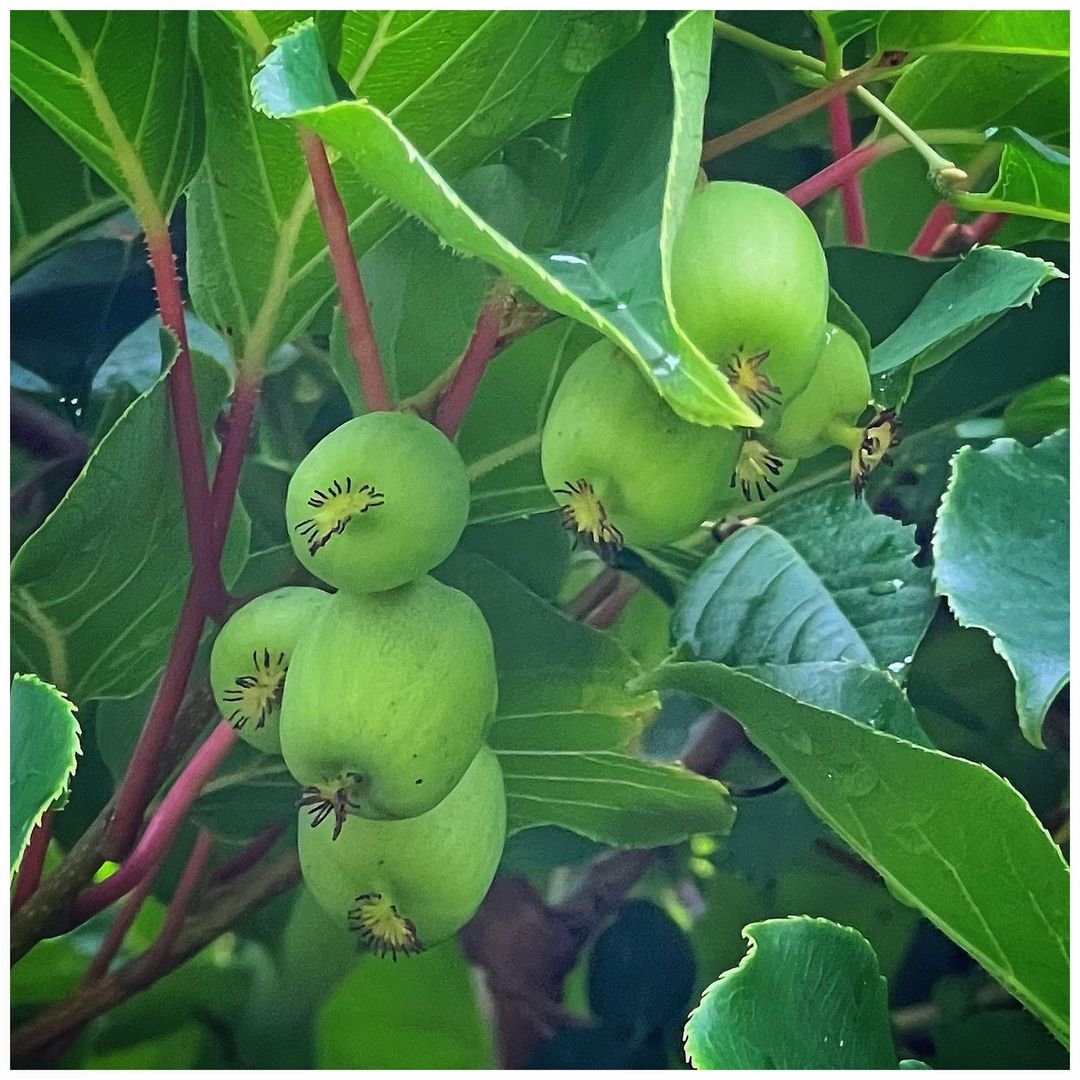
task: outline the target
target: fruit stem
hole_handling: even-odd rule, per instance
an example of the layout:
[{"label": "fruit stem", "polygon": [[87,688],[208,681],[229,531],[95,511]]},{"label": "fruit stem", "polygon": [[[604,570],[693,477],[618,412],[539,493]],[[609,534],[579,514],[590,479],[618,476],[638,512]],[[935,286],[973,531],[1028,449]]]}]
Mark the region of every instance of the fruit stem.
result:
[{"label": "fruit stem", "polygon": [[126,935],[149,893],[160,868],[160,860],[140,879],[131,891],[124,905],[111,924],[83,977],[82,985],[88,985],[105,975],[112,961],[118,952]]},{"label": "fruit stem", "polygon": [[450,440],[454,438],[473,398],[489,362],[495,354],[498,343],[505,304],[501,292],[490,297],[481,311],[471,338],[447,390],[440,399],[435,416],[435,424]]},{"label": "fruit stem", "polygon": [[143,221],[161,322],[177,339],[179,352],[166,378],[168,388],[178,453],[189,544],[195,576],[209,597],[220,587],[220,579],[216,568],[209,557],[210,530],[208,516],[208,500],[209,484],[185,319],[174,255],[167,225],[163,220],[152,224]]},{"label": "fruit stem", "polygon": [[719,19],[714,19],[714,32],[717,37],[741,46],[773,60],[788,68],[802,69],[822,75],[826,75],[826,63],[806,53],[784,47]]},{"label": "fruit stem", "polygon": [[237,740],[237,734],[228,723],[220,722],[193,755],[161,802],[136,845],[117,871],[103,881],[84,889],[72,903],[68,929],[78,926],[132,889],[162,857],[190,807]]},{"label": "fruit stem", "polygon": [[209,885],[223,884],[238,876],[258,863],[273,847],[284,830],[282,825],[276,824],[266,828],[245,847],[215,868],[210,876]]},{"label": "fruit stem", "polygon": [[159,968],[166,958],[182,927],[193,896],[201,880],[214,843],[213,836],[207,828],[201,827],[167,909],[164,922],[158,935],[145,955],[146,963]]},{"label": "fruit stem", "polygon": [[52,834],[53,811],[49,809],[44,813],[40,822],[32,831],[19,868],[11,908],[12,914],[16,913],[35,892],[40,881],[46,855]]},{"label": "fruit stem", "polygon": [[[864,246],[867,242],[867,230],[860,182],[857,174],[853,174],[840,183],[840,192],[846,243],[853,246]],[[834,160],[839,160],[854,150],[850,119],[846,96],[840,96],[828,102],[827,107],[831,143]]]},{"label": "fruit stem", "polygon": [[311,178],[315,197],[338,287],[342,313],[346,325],[348,346],[354,359],[361,389],[367,408],[374,411],[392,410],[393,405],[380,358],[371,316],[350,237],[348,217],[335,182],[323,140],[310,129],[301,128],[299,138]]},{"label": "fruit stem", "polygon": [[839,97],[860,88],[861,84],[874,78],[880,69],[875,65],[866,65],[797,99],[704,144],[700,159],[702,163],[712,160],[744,144],[757,139],[813,112]]},{"label": "fruit stem", "polygon": [[930,180],[937,189],[944,191],[951,190],[967,179],[967,175],[952,162],[935,151],[924,138],[875,95],[864,87],[860,86],[853,91],[860,101],[884,120],[914,149],[922,156],[928,167]]}]

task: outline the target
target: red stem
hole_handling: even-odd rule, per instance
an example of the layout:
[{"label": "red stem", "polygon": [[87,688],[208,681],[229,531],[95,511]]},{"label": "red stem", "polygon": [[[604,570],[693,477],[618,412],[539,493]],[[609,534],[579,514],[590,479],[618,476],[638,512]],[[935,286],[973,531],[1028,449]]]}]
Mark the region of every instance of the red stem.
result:
[{"label": "red stem", "polygon": [[947,201],[942,201],[937,204],[928,216],[914,241],[909,249],[909,255],[926,257],[932,255],[940,241],[944,232],[954,224],[955,218],[953,205]]},{"label": "red stem", "polygon": [[210,877],[211,884],[218,885],[229,881],[245,872],[260,861],[273,847],[282,833],[284,826],[275,823],[264,830],[244,848],[215,868]]},{"label": "red stem", "polygon": [[495,354],[500,334],[503,310],[502,300],[492,298],[485,305],[479,316],[471,339],[449,386],[439,402],[434,423],[448,438],[453,439],[457,432],[489,362]]},{"label": "red stem", "polygon": [[166,742],[170,728],[180,707],[196,656],[205,620],[204,604],[193,580],[189,585],[165,669],[117,795],[114,813],[107,829],[103,850],[105,856],[116,861],[123,859],[134,843],[147,805],[153,793],[150,789],[155,765]]},{"label": "red stem", "polygon": [[131,891],[126,902],[110,926],[83,977],[83,985],[93,982],[105,975],[112,961],[118,952],[126,935],[150,891],[160,866],[160,860],[140,879]]},{"label": "red stem", "polygon": [[312,181],[316,203],[324,231],[337,282],[349,348],[355,360],[361,389],[368,410],[392,410],[393,405],[380,360],[372,321],[350,238],[348,217],[336,185],[323,142],[313,131],[301,129],[300,141]]},{"label": "red stem", "polygon": [[159,963],[167,957],[182,927],[193,896],[201,880],[214,842],[212,834],[205,827],[200,829],[180,879],[168,906],[165,919],[159,934],[146,954],[148,962],[153,965]]},{"label": "red stem", "polygon": [[1008,219],[1009,215],[1002,213],[983,213],[968,225],[968,234],[972,241],[972,245],[987,243]]},{"label": "red stem", "polygon": [[205,573],[208,586],[213,587],[213,567],[207,557],[207,547],[210,536],[208,495],[209,485],[184,312],[175,262],[168,230],[164,228],[145,234],[162,323],[178,338],[179,352],[167,378],[177,444],[190,550],[195,571]]},{"label": "red stem", "polygon": [[787,196],[799,206],[804,206],[839,186],[871,164],[890,154],[889,148],[882,148],[881,143],[874,143],[852,151],[786,192]]},{"label": "red stem", "polygon": [[[849,245],[864,246],[867,242],[867,230],[860,182],[857,174],[853,174],[841,183],[840,190],[846,241]],[[827,106],[831,142],[834,159],[839,160],[854,151],[847,98],[842,96],[830,101]]]},{"label": "red stem", "polygon": [[107,879],[84,890],[72,904],[70,929],[82,923],[131,890],[163,855],[190,807],[237,740],[237,734],[229,724],[220,722],[192,757],[161,802],[135,847],[119,869]]},{"label": "red stem", "polygon": [[11,908],[12,915],[18,911],[36,890],[40,881],[47,851],[52,836],[52,824],[54,812],[50,809],[43,814],[41,821],[32,831],[19,868]]}]

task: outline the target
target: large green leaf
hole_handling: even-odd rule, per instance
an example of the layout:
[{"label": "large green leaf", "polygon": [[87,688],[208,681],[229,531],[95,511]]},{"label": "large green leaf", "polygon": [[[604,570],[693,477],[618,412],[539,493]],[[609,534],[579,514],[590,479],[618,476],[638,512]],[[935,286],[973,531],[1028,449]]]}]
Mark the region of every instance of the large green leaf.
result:
[{"label": "large green leaf", "polygon": [[69,780],[76,770],[76,758],[80,753],[80,728],[75,716],[75,707],[54,687],[31,674],[18,674],[13,678],[10,700],[11,749],[10,771],[11,783],[10,806],[10,873],[14,876],[33,830],[47,810],[66,792]]},{"label": "large green leaf", "polygon": [[905,51],[912,55],[958,52],[983,52],[1055,57],[1069,57],[1069,14],[1067,10],[1021,10],[945,11],[910,10],[885,12],[877,26],[878,49]]},{"label": "large green leaf", "polygon": [[816,813],[885,878],[891,889],[923,912],[1042,1020],[1060,1041],[1067,1042],[1069,978],[1068,935],[1069,871],[1059,850],[1017,791],[986,767],[920,747],[835,714],[799,702],[748,675],[712,662],[667,665],[631,685],[641,688],[680,689],[706,699],[735,716],[755,744],[769,756]]},{"label": "large green leaf", "polygon": [[[41,673],[76,701],[134,695],[152,679],[165,659],[186,588],[191,564],[171,413],[164,376],[149,391],[137,398],[100,442],[81,473],[58,506],[18,552],[12,564],[12,647],[16,666]],[[203,429],[208,433],[229,388],[227,375],[218,363],[195,352],[193,359]],[[247,554],[248,518],[238,509],[222,561],[227,584],[233,582]]]},{"label": "large green leaf", "polygon": [[[293,129],[252,110],[250,78],[282,25],[263,16],[225,23],[210,12],[197,16],[196,46],[208,103],[207,156],[189,195],[191,289],[196,308],[209,323],[232,328],[239,352],[255,361],[302,330],[331,293],[334,281],[305,166]],[[348,11],[339,30],[317,19],[322,34],[340,39],[339,75],[348,88],[391,119],[446,176],[454,177],[486,159],[512,137],[547,116],[567,109],[582,76],[637,29],[640,16],[629,12]],[[402,215],[375,192],[347,159],[334,162],[335,177],[348,213],[354,247],[362,253],[399,223]]]},{"label": "large green leaf", "polygon": [[[677,328],[671,315],[667,265],[673,236],[695,180],[711,38],[711,18],[702,11],[685,17],[670,33],[671,71],[655,63],[660,43],[647,34],[603,69],[600,75],[619,78],[622,118],[633,125],[636,153],[631,162],[590,160],[593,189],[604,191],[604,199],[584,199],[567,228],[568,243],[551,252],[525,253],[467,205],[396,119],[373,100],[339,102],[325,77],[320,85],[316,76],[326,68],[316,28],[306,24],[280,43],[253,81],[254,106],[266,115],[300,121],[321,135],[353,164],[365,180],[429,226],[454,250],[483,258],[549,308],[579,320],[604,334],[632,357],[677,412],[698,422],[758,426],[761,420],[737,396],[720,373]],[[626,98],[626,70],[635,72],[634,95]],[[630,232],[618,214],[632,215]],[[647,87],[640,84],[642,71],[651,72]],[[616,180],[623,191],[609,190]]]},{"label": "large green leaf", "polygon": [[993,635],[995,649],[1006,659],[1016,679],[1016,704],[1022,730],[1031,743],[1042,746],[1041,728],[1047,709],[1069,678],[1069,607],[1068,596],[1069,548],[1068,507],[1069,499],[1068,434],[1063,431],[1030,448],[1008,439],[997,440],[980,452],[966,446],[954,457],[952,478],[940,511],[934,538],[934,580],[962,625],[982,627]]},{"label": "large green leaf", "polygon": [[[11,144],[18,149],[11,159],[11,276],[16,277],[81,229],[121,209],[124,201],[109,189],[66,143],[23,102],[16,98],[11,101]],[[41,176],[48,176],[49,184],[42,184]]]},{"label": "large green leaf", "polygon": [[917,550],[911,529],[870,511],[863,502],[855,500],[847,483],[812,490],[782,503],[762,523],[737,530],[708,557],[683,591],[672,621],[674,639],[687,642],[700,657],[738,666],[836,661],[901,667],[912,656],[935,607],[928,571],[912,564]]},{"label": "large green leaf", "polygon": [[130,204],[143,226],[161,226],[198,165],[204,148],[199,80],[188,45],[188,13],[184,11],[58,11],[27,10],[12,12],[12,88]]},{"label": "large green leaf", "polygon": [[898,1064],[892,1043],[886,983],[871,945],[856,930],[822,919],[797,916],[749,924],[742,932],[751,947],[737,968],[724,973],[706,990],[698,1007],[691,1013],[685,1029],[686,1059],[697,1069],[893,1069]]},{"label": "large green leaf", "polygon": [[887,377],[879,383],[885,404],[898,405],[907,398],[915,375],[940,363],[975,338],[1011,309],[1031,304],[1042,285],[1063,276],[1051,263],[1015,252],[993,247],[979,247],[963,258],[957,266],[935,281],[909,316],[892,334],[872,349],[871,374]]},{"label": "large green leaf", "polygon": [[1007,213],[1068,223],[1070,217],[1069,204],[1069,156],[1050,147],[1015,127],[995,132],[994,137],[1004,143],[997,175],[990,190],[984,193],[961,193],[954,196],[952,201],[964,209],[979,212]]},{"label": "large green leaf", "polygon": [[596,338],[593,331],[565,318],[533,331],[504,350],[488,368],[459,433],[457,445],[467,466],[472,485],[470,520],[474,523],[511,520],[526,514],[555,511],[556,504],[541,473],[539,452],[541,433],[552,395],[568,365]]},{"label": "large green leaf", "polygon": [[[917,130],[961,129],[974,134],[993,128],[1015,127],[1050,145],[1068,145],[1069,117],[1069,60],[1055,57],[970,53],[962,55],[927,56],[906,68],[885,99],[890,108]],[[911,244],[940,196],[926,178],[926,163],[915,153],[897,153],[868,167],[861,175],[871,243],[877,249],[905,251]],[[964,167],[982,151],[980,144],[956,145],[934,141],[936,148]],[[892,130],[881,121],[876,133],[887,134]]]},{"label": "large green leaf", "polygon": [[675,843],[694,833],[724,833],[730,826],[733,812],[725,787],[678,766],[643,761],[630,756],[627,749],[657,705],[653,695],[627,691],[626,684],[640,669],[613,639],[563,615],[485,559],[458,552],[437,573],[443,581],[468,593],[479,604],[493,632],[499,678],[499,709],[487,739],[499,755],[506,781],[510,832],[542,825],[556,825],[612,845],[647,847]]}]

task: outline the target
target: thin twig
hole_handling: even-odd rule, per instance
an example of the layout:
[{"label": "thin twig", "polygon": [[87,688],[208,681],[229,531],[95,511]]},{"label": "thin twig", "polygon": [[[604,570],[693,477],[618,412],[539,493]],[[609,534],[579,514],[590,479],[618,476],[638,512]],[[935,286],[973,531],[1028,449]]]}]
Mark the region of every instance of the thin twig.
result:
[{"label": "thin twig", "polygon": [[19,867],[11,908],[13,914],[21,909],[33,895],[39,885],[46,855],[52,834],[53,810],[49,809],[43,815],[41,821],[32,831]]},{"label": "thin twig", "polygon": [[283,831],[283,825],[276,824],[268,827],[258,834],[248,845],[215,868],[211,873],[209,880],[211,885],[222,884],[240,875],[258,863],[273,848]]},{"label": "thin twig", "polygon": [[312,131],[303,128],[300,132],[300,141],[312,181],[317,207],[327,241],[328,248],[337,281],[342,312],[346,327],[348,345],[354,358],[362,394],[368,410],[391,410],[393,406],[380,358],[372,320],[350,238],[348,217],[336,185],[323,141]]},{"label": "thin twig", "polygon": [[166,850],[190,807],[237,740],[237,732],[227,723],[223,721],[218,724],[192,757],[161,802],[135,847],[117,871],[100,883],[90,886],[77,896],[71,907],[69,929],[79,925],[132,889],[161,857]]},{"label": "thin twig", "polygon": [[836,98],[852,91],[879,75],[879,67],[875,65],[866,65],[767,114],[743,125],[733,131],[708,141],[702,146],[701,163],[708,162],[742,145],[760,138],[820,109]]},{"label": "thin twig", "polygon": [[467,348],[448,388],[440,400],[436,411],[435,424],[450,439],[454,438],[479,385],[488,364],[496,352],[505,305],[504,298],[500,295],[493,297],[484,305]]},{"label": "thin twig", "polygon": [[185,921],[192,898],[202,878],[213,844],[213,835],[203,826],[198,832],[196,839],[178,883],[168,904],[165,919],[157,937],[146,954],[146,963],[160,965],[167,960],[170,951]]},{"label": "thin twig", "polygon": [[242,877],[206,896],[202,910],[187,921],[166,955],[155,959],[144,954],[88,985],[81,987],[70,996],[42,1010],[26,1023],[12,1032],[11,1055],[13,1060],[23,1061],[72,1029],[81,1026],[108,1011],[168,973],[223,933],[245,914],[295,885],[299,879],[299,866],[295,851],[288,851],[270,864],[261,864]]},{"label": "thin twig", "polygon": [[909,254],[913,256],[930,256],[941,238],[942,234],[955,220],[955,213],[952,204],[947,201],[941,201],[934,206],[909,249]]},{"label": "thin twig", "polygon": [[87,968],[82,981],[82,985],[88,985],[105,975],[108,969],[121,947],[128,931],[149,894],[160,867],[159,862],[154,864],[130,892],[124,904],[106,932],[98,949]]}]

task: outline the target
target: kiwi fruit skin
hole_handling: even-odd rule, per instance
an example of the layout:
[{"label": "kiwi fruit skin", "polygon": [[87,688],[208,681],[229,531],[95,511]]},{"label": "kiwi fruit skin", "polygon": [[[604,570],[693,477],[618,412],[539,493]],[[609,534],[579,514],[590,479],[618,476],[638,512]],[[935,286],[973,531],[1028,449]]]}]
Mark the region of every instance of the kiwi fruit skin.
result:
[{"label": "kiwi fruit skin", "polygon": [[648,547],[670,543],[689,535],[726,497],[742,438],[737,431],[692,423],[679,417],[615,346],[603,340],[587,348],[566,371],[550,407],[542,435],[541,458],[545,482],[565,506],[567,485],[587,480],[626,544]]},{"label": "kiwi fruit skin", "polygon": [[[398,412],[374,412],[352,419],[325,436],[298,465],[289,483],[286,499],[287,530],[298,560],[313,574],[334,588],[362,592],[392,589],[418,578],[445,560],[454,549],[468,520],[470,487],[464,464],[454,445],[436,427],[417,416]],[[334,505],[344,505],[349,496],[356,496],[356,510],[336,518],[331,512]]]},{"label": "kiwi fruit skin", "polygon": [[407,818],[426,812],[448,795],[475,757],[496,708],[497,679],[491,634],[480,608],[465,594],[426,576],[395,590],[368,594],[340,592],[331,597],[295,649],[281,705],[281,743],[284,760],[298,783],[330,795],[344,787],[352,811],[370,818]]},{"label": "kiwi fruit skin", "polygon": [[383,896],[413,925],[421,946],[430,947],[450,937],[472,917],[491,884],[501,857],[506,833],[506,802],[502,772],[495,753],[483,745],[457,785],[441,802],[423,814],[400,821],[378,821],[350,816],[336,841],[327,828],[310,828],[301,814],[298,830],[299,857],[305,883],[322,908],[342,926],[361,896]]},{"label": "kiwi fruit skin", "polygon": [[829,297],[828,270],[823,248],[811,221],[802,210],[780,192],[764,186],[736,181],[712,181],[692,194],[674,241],[671,259],[671,300],[680,326],[709,359],[726,371],[735,356],[745,359],[768,352],[760,370],[775,387],[781,404],[789,402],[806,386],[823,343]]},{"label": "kiwi fruit skin", "polygon": [[[317,588],[283,587],[256,597],[231,615],[215,639],[210,661],[210,679],[216,703],[223,717],[233,725],[242,739],[266,754],[280,754],[280,702],[289,664],[298,641],[330,598],[330,594]],[[269,693],[275,675],[280,674],[276,691],[265,703],[265,709],[256,714],[250,707],[259,691],[259,685],[244,690],[243,682],[262,682]]]}]

